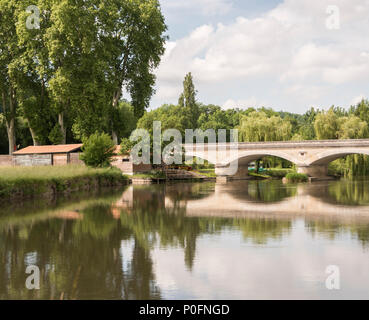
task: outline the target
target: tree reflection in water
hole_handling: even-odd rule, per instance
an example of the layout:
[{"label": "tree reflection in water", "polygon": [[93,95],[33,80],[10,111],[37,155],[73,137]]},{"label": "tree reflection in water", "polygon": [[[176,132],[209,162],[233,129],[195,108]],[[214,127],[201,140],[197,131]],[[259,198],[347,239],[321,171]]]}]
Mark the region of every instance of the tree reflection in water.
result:
[{"label": "tree reflection in water", "polygon": [[[152,257],[153,249],[182,248],[184,252],[184,264],[190,273],[196,260],[196,248],[200,237],[207,235],[221,235],[224,231],[242,234],[244,241],[250,241],[257,245],[265,245],[270,241],[283,240],[293,229],[293,218],[283,218],[272,216],[234,217],[188,216],[187,207],[190,202],[205,199],[214,192],[214,182],[201,184],[184,184],[129,187],[121,196],[111,196],[82,201],[75,204],[67,204],[42,213],[34,211],[30,214],[28,209],[22,214],[21,210],[16,217],[6,213],[0,220],[0,299],[161,299],[161,293],[155,278]],[[225,187],[223,192],[232,191],[235,201],[256,201],[272,202],[296,196],[298,190],[295,186],[287,187],[257,183],[236,183]],[[316,219],[306,218],[305,225],[310,234],[320,233],[333,238],[343,232],[349,232],[354,235],[366,246],[369,242],[369,224],[347,223],[332,219]],[[326,195],[332,196],[333,189],[351,199],[362,201],[367,188],[361,185],[349,184],[338,187],[332,184],[326,186]],[[30,291],[25,288],[26,266],[31,264],[39,265],[41,272],[41,291]],[[249,187],[241,189],[245,184]]]}]

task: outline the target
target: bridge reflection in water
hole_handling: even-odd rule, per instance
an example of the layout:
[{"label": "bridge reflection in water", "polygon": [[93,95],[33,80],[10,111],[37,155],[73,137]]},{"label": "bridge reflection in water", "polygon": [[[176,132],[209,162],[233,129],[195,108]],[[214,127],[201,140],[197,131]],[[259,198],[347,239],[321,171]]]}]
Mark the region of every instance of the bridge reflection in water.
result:
[{"label": "bridge reflection in water", "polygon": [[[295,217],[299,216],[310,217],[333,217],[341,219],[359,218],[364,220],[369,219],[369,186],[361,181],[353,181],[325,182],[310,184],[284,185],[277,181],[272,182],[240,181],[234,181],[230,183],[181,184],[180,188],[175,184],[162,187],[162,192],[155,193],[158,202],[168,210],[182,208],[186,216],[235,218],[250,217]],[[117,203],[128,208],[141,202],[146,202],[149,195],[145,187],[130,186]]]},{"label": "bridge reflection in water", "polygon": [[[341,298],[368,298],[369,270],[369,184],[365,182],[326,182],[302,185],[284,185],[278,181],[263,182],[237,181],[225,184],[205,183],[183,183],[168,185],[129,186],[123,192],[102,194],[92,197],[72,199],[54,203],[40,202],[8,209],[0,208],[0,277],[0,299],[149,299],[174,298],[178,299],[257,298],[330,298],[333,294],[325,288],[325,267],[332,264],[339,265],[343,275]],[[24,271],[27,264],[37,264],[43,276],[40,291],[29,291],[24,288],[25,275]]]}]

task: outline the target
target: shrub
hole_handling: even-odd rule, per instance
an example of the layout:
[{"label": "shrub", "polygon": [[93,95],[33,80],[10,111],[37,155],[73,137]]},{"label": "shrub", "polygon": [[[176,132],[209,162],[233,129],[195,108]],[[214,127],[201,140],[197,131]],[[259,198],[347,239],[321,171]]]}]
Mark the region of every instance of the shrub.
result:
[{"label": "shrub", "polygon": [[48,138],[54,145],[60,144],[63,140],[63,136],[60,125],[58,124],[57,123],[51,131]]},{"label": "shrub", "polygon": [[134,147],[135,143],[131,141],[131,140],[127,138],[123,138],[121,144],[120,154],[123,155],[128,155],[133,147]]},{"label": "shrub", "polygon": [[288,173],[293,173],[293,170],[291,169],[268,169],[263,173],[271,177],[276,178],[281,178],[285,177]]},{"label": "shrub", "polygon": [[82,149],[83,153],[80,158],[87,166],[96,168],[99,167],[109,167],[115,152],[115,146],[110,136],[104,133],[101,134],[96,132],[95,134],[91,135],[88,139],[84,139]]},{"label": "shrub", "polygon": [[308,176],[306,174],[294,173],[288,173],[286,176],[286,180],[289,182],[295,183],[300,182],[307,182],[308,180]]}]

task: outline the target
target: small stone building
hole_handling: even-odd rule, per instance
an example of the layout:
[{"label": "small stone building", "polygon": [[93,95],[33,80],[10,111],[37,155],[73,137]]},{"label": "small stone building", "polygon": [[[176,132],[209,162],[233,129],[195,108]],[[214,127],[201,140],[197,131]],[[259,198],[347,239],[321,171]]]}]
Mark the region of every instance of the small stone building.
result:
[{"label": "small stone building", "polygon": [[[71,144],[69,145],[56,145],[34,146],[30,146],[13,153],[13,165],[18,166],[33,166],[52,165],[57,166],[57,165],[80,164],[84,164],[79,158],[83,144]],[[131,157],[127,155],[120,155],[120,146],[116,146],[115,155],[113,158],[112,165],[120,169],[124,174],[131,175],[138,173],[144,173],[152,170],[152,166],[149,163],[148,165],[142,164],[137,165],[133,163]]]},{"label": "small stone building", "polygon": [[17,151],[13,153],[13,161],[14,165],[19,166],[31,166],[54,165],[79,164],[84,163],[79,159],[79,155],[81,151],[82,144],[71,144],[67,145],[56,145],[34,146],[30,146],[23,149]]},{"label": "small stone building", "polygon": [[132,158],[128,155],[120,155],[120,148],[119,144],[116,148],[115,153],[116,154],[113,158],[112,165],[120,169],[124,174],[129,175],[133,175],[137,173],[142,173],[149,172],[153,169],[151,164],[141,164],[137,165],[133,163]]}]

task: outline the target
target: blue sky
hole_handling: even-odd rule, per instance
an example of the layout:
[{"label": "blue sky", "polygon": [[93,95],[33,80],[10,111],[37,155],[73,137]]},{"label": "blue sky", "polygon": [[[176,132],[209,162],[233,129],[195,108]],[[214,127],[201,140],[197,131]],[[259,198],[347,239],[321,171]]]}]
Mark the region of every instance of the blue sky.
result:
[{"label": "blue sky", "polygon": [[[170,40],[174,41],[186,36],[186,35],[197,27],[206,24],[216,24],[220,22],[225,23],[232,23],[234,19],[240,16],[251,18],[256,17],[264,12],[273,8],[283,1],[277,0],[245,0],[223,1],[203,1],[201,6],[201,0],[196,11],[196,6],[193,6],[182,4],[188,0],[181,1],[171,0],[161,0],[162,7],[169,30]],[[213,10],[209,8],[212,2],[218,4]]]},{"label": "blue sky", "polygon": [[369,43],[368,39],[369,23],[369,0],[232,0],[161,0],[162,9],[168,25],[170,38],[166,45],[167,50],[157,71],[157,92],[151,102],[151,107],[155,108],[165,103],[176,103],[182,88],[182,81],[187,72],[192,71],[198,93],[198,100],[206,104],[216,104],[226,108],[237,107],[242,108],[266,106],[279,110],[302,113],[311,107],[328,108],[332,105],[347,107],[365,97],[369,97]]}]

